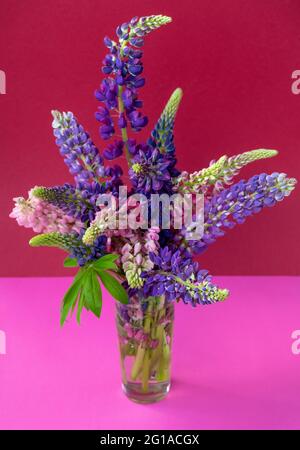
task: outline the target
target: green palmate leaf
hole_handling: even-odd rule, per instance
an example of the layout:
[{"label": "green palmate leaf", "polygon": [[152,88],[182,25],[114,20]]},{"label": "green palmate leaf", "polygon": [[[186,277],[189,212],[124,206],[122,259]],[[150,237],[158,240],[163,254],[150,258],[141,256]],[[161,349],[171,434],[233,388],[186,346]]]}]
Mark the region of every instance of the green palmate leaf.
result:
[{"label": "green palmate leaf", "polygon": [[118,254],[114,254],[110,253],[112,254],[107,254],[98,259],[97,262],[101,262],[112,261],[110,262],[116,261],[119,257],[119,255]]},{"label": "green palmate leaf", "polygon": [[86,273],[87,273],[85,268],[80,268],[74,278],[74,282],[75,281],[82,279],[83,280],[86,275]]},{"label": "green palmate leaf", "polygon": [[74,267],[78,266],[78,264],[76,258],[67,257],[67,259],[66,257],[63,263],[63,266],[68,268],[69,267]]},{"label": "green palmate leaf", "polygon": [[94,301],[94,305],[95,305],[93,313],[98,317],[100,317],[102,308],[102,292],[96,272],[93,272],[92,275],[92,286]]},{"label": "green palmate leaf", "polygon": [[91,280],[92,270],[88,270],[86,273],[84,278],[83,289],[84,307],[85,305],[87,310],[91,310],[91,306],[93,307],[92,289]]},{"label": "green palmate leaf", "polygon": [[96,268],[94,269],[101,271],[106,270],[110,270],[117,271],[118,269],[117,265],[114,263],[109,261],[105,261],[107,262],[99,263],[100,264],[95,263],[92,265]]},{"label": "green palmate leaf", "polygon": [[[78,302],[77,303],[78,297],[75,302],[73,302],[71,309],[71,315],[72,315],[75,309]],[[80,298],[81,292],[80,290],[79,294],[79,298]]]},{"label": "green palmate leaf", "polygon": [[75,305],[80,291],[82,287],[82,276],[81,276],[76,279],[76,276],[74,280],[74,281],[68,290],[64,297],[61,310],[61,316],[60,321],[61,325],[63,325],[70,311],[74,306]]},{"label": "green palmate leaf", "polygon": [[[92,311],[98,317],[100,317],[102,306],[102,293],[99,281],[98,276],[105,287],[115,299],[123,303],[128,303],[128,296],[126,291],[121,285],[113,276],[106,272],[108,270],[119,270],[114,261],[120,257],[115,254],[108,254],[88,265],[79,269],[72,284],[64,297],[61,312],[61,325],[63,325],[69,313],[74,311],[77,304],[77,310],[76,314],[77,322],[80,323],[81,314],[84,307],[88,311]],[[74,267],[76,260],[68,257],[65,261],[66,267]]]},{"label": "green palmate leaf", "polygon": [[81,313],[84,306],[84,297],[83,290],[81,290],[81,291],[78,303],[77,312],[76,316],[78,324],[80,324]]},{"label": "green palmate leaf", "polygon": [[102,294],[100,286],[98,281],[97,274],[93,270],[89,270],[86,275],[83,287],[84,303],[88,308],[90,310],[98,317],[100,317],[102,305]]},{"label": "green palmate leaf", "polygon": [[103,284],[109,293],[118,301],[124,304],[128,304],[128,295],[126,291],[123,287],[113,276],[106,272],[102,271],[97,271],[100,278]]},{"label": "green palmate leaf", "polygon": [[113,254],[109,254],[105,255],[96,261],[92,263],[96,270],[112,270],[117,271],[118,269],[117,265],[113,262],[119,258],[119,255]]}]

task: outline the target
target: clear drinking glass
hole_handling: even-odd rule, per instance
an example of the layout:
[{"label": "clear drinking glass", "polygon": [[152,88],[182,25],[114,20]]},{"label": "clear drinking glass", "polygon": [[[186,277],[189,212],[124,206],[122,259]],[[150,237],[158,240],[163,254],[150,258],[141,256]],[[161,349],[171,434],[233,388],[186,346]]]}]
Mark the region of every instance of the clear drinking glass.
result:
[{"label": "clear drinking glass", "polygon": [[149,403],[158,401],[165,397],[169,391],[170,387],[170,378],[171,350],[173,329],[174,311],[174,307],[173,302],[167,302],[164,296],[159,297],[136,298],[131,298],[130,304],[126,305],[117,302],[117,316],[116,318],[119,342],[122,374],[122,383],[123,389],[128,398],[139,403]]}]

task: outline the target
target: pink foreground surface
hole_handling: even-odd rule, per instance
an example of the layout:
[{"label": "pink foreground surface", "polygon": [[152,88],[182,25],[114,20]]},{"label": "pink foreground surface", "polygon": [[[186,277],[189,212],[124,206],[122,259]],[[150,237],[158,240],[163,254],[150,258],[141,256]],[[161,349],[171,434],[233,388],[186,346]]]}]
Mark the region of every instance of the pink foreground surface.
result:
[{"label": "pink foreground surface", "polygon": [[61,329],[59,325],[59,304],[64,292],[70,282],[70,278],[0,279],[0,329],[6,333],[6,354],[0,354],[0,429],[180,429],[299,429],[300,423],[300,356],[292,353],[292,332],[300,328],[300,277],[217,277],[218,285],[231,289],[231,297],[224,303],[196,309],[177,304],[173,356],[173,374],[171,391],[167,399],[153,405],[138,405],[130,402],[121,391],[118,353],[114,319],[114,302],[107,294],[104,299],[103,314],[99,321],[88,314],[83,315],[82,324],[79,328],[73,319]]}]

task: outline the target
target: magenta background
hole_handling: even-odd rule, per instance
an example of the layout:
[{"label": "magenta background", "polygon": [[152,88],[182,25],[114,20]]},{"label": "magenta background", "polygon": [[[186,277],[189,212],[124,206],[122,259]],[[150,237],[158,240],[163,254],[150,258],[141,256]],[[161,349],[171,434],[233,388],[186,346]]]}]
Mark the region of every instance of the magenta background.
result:
[{"label": "magenta background", "polygon": [[0,429],[32,428],[77,429],[199,429],[300,429],[300,355],[291,353],[292,331],[300,329],[300,304],[299,299],[300,277],[217,277],[218,285],[229,287],[232,295],[227,302],[196,309],[182,304],[176,305],[173,358],[173,384],[168,398],[159,403],[150,405],[137,405],[126,399],[121,390],[119,360],[114,319],[114,303],[110,297],[104,296],[103,313],[100,321],[84,312],[80,329],[74,319],[61,328],[59,324],[59,309],[60,299],[70,282],[70,278],[10,278],[0,280],[0,326],[7,334],[7,355],[0,355]]},{"label": "magenta background", "polygon": [[[7,95],[0,95],[1,193],[1,222],[0,245],[3,256],[0,261],[0,276],[64,275],[61,252],[54,249],[30,249],[27,243],[32,234],[30,230],[18,228],[15,222],[8,218],[14,196],[24,195],[32,185],[51,185],[63,183],[69,176],[52,138],[50,110],[54,108],[74,111],[102,148],[93,114],[97,105],[92,93],[101,80],[100,66],[105,50],[101,40],[105,34],[112,35],[116,25],[137,14],[165,13],[173,17],[173,23],[149,36],[145,48],[145,73],[149,82],[141,94],[152,126],[173,89],[180,85],[184,91],[184,98],[176,125],[176,140],[179,164],[182,169],[193,171],[207,165],[211,159],[225,153],[232,154],[258,147],[278,148],[281,152],[276,159],[255,164],[243,171],[243,176],[247,177],[259,171],[282,170],[293,176],[299,176],[300,160],[300,96],[291,94],[292,72],[300,68],[300,4],[298,0],[205,0],[197,1],[153,0],[149,1],[59,0],[53,2],[2,0],[0,23],[0,67],[7,74]],[[203,266],[218,274],[299,274],[299,198],[297,190],[291,197],[278,207],[268,210],[229,233],[211,248],[203,257]]]}]

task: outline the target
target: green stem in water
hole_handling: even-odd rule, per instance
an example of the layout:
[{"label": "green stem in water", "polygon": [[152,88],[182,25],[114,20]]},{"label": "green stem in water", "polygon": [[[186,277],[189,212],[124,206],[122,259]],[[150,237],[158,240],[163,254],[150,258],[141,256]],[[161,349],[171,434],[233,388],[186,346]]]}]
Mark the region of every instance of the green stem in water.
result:
[{"label": "green stem in water", "polygon": [[150,360],[151,371],[155,369],[157,366],[160,360],[162,353],[162,339],[164,330],[163,329],[163,325],[158,325],[156,329],[156,334],[155,338],[159,341],[158,346],[152,351],[151,362]]},{"label": "green stem in water", "polygon": [[137,351],[133,366],[131,372],[131,378],[134,382],[137,379],[142,367],[144,359],[146,349],[140,344]]},{"label": "green stem in water", "polygon": [[165,325],[161,323],[166,313],[165,307],[163,305],[158,305],[154,302],[149,302],[145,317],[143,330],[145,334],[153,339],[157,339],[158,343],[157,347],[153,349],[148,347],[146,342],[140,343],[136,353],[136,355],[131,373],[131,379],[134,381],[140,378],[142,386],[142,390],[144,393],[148,392],[151,375],[152,371],[156,371],[156,380],[161,382],[169,380],[170,350],[165,329]]},{"label": "green stem in water", "polygon": [[127,379],[126,372],[124,364],[125,359],[126,355],[126,348],[123,348],[121,344],[120,346],[120,359],[122,375],[122,379],[124,386],[127,382]]},{"label": "green stem in water", "polygon": [[[143,366],[146,348],[145,349],[145,344],[141,343],[138,348],[135,360],[132,369],[131,373],[131,377],[133,381],[136,380]],[[152,313],[152,304],[150,301],[146,312],[146,316],[144,324],[144,332],[145,334],[149,334],[151,329],[151,325],[152,319],[151,315]]]},{"label": "green stem in water", "polygon": [[163,330],[162,343],[162,351],[157,373],[156,378],[157,381],[165,381],[169,379],[169,374],[170,354],[170,348],[167,342],[167,340],[165,330]]},{"label": "green stem in water", "polygon": [[[122,139],[124,143],[125,147],[125,152],[127,161],[129,166],[131,166],[131,159],[130,154],[128,148],[128,140],[127,125],[126,127],[121,129]],[[124,104],[122,98],[122,86],[118,86],[118,102],[119,114],[124,113],[125,107],[124,109]]]},{"label": "green stem in water", "polygon": [[150,350],[148,349],[146,349],[142,370],[142,374],[141,378],[142,384],[142,390],[144,393],[148,392],[149,385],[150,367],[150,353],[149,355]]},{"label": "green stem in water", "polygon": [[159,304],[158,307],[155,320],[155,326],[153,326],[152,331],[152,339],[154,339],[158,340],[158,346],[153,350],[151,360],[151,369],[154,370],[160,358],[162,351],[162,341],[164,329],[164,325],[160,324],[159,324],[165,315],[165,310],[163,306],[164,305]]}]

